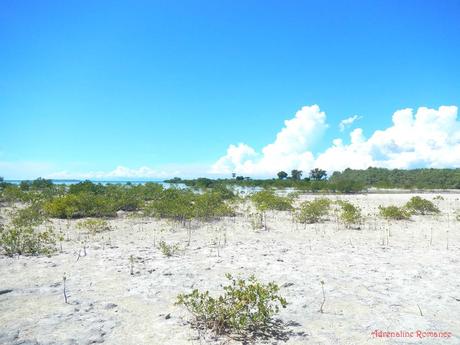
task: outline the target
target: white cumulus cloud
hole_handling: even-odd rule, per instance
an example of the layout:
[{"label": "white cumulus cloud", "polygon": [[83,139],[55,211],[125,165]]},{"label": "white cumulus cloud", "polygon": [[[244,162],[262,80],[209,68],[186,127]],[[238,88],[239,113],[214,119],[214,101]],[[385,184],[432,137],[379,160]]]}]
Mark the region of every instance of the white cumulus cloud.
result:
[{"label": "white cumulus cloud", "polygon": [[298,169],[307,170],[312,167],[314,159],[311,149],[312,145],[320,138],[327,127],[326,120],[326,114],[320,111],[319,105],[303,106],[296,114],[294,118],[285,121],[284,126],[277,135],[273,143],[269,144],[263,148],[261,153],[257,153],[253,148],[245,144],[240,143],[238,146],[230,145],[225,156],[221,157],[211,168],[211,173],[222,174],[227,174],[231,172],[235,172],[239,174],[245,174],[261,176],[265,176],[272,175],[282,169],[288,170],[293,169]]},{"label": "white cumulus cloud", "polygon": [[[230,145],[226,155],[220,158],[212,167],[212,172],[225,174],[232,172],[262,176],[273,176],[278,171],[296,169],[307,171],[314,167],[320,167],[330,172],[347,168],[364,169],[370,167],[405,168],[428,167],[439,168],[460,166],[460,123],[457,119],[458,108],[454,106],[442,106],[437,109],[421,107],[414,113],[414,109],[404,109],[396,111],[392,118],[392,127],[375,131],[369,138],[365,137],[363,129],[357,128],[350,133],[350,141],[348,145],[340,138],[335,139],[328,149],[316,155],[312,151],[312,146],[321,136],[327,127],[325,113],[320,111],[317,105],[302,107],[293,119],[285,121],[285,127],[278,133],[274,142],[264,147],[259,153],[246,144]],[[360,118],[354,116],[345,120],[344,126],[349,125]]]},{"label": "white cumulus cloud", "polygon": [[110,171],[104,171],[82,172],[83,173],[63,171],[50,174],[46,176],[47,178],[58,179],[99,179],[97,180],[108,179],[106,180],[115,179],[130,178],[134,179],[151,178],[162,178],[169,177],[179,172],[156,170],[146,166],[135,169],[122,166],[117,166],[114,170]]},{"label": "white cumulus cloud", "polygon": [[362,119],[362,117],[357,115],[353,115],[353,116],[347,118],[343,120],[339,123],[339,128],[342,133],[346,128],[350,126],[356,121]]},{"label": "white cumulus cloud", "polygon": [[[196,177],[206,175],[228,175],[233,172],[246,176],[261,177],[274,177],[278,171],[283,170],[288,172],[295,168],[306,172],[314,168],[321,168],[331,172],[348,168],[363,169],[370,167],[379,167],[407,169],[420,167],[445,168],[460,168],[460,125],[457,106],[441,106],[437,109],[421,107],[416,110],[404,108],[393,113],[391,126],[368,134],[361,128],[355,128],[349,134],[349,138],[340,137],[333,140],[330,146],[321,152],[314,152],[315,145],[323,136],[328,127],[325,113],[316,105],[302,107],[293,118],[286,121],[272,142],[259,151],[244,143],[229,146],[226,153],[212,165],[196,164],[171,164],[154,167],[142,166],[138,168],[131,168],[121,165],[110,171],[99,171],[81,172],[65,170],[56,173],[56,164],[41,162],[17,162],[0,161],[0,176],[7,178],[34,178],[41,176],[49,178],[114,180],[119,179],[156,179],[176,176],[185,177]],[[360,117],[353,116],[345,120],[344,126],[351,124]]]},{"label": "white cumulus cloud", "polygon": [[377,167],[396,168],[406,169],[420,167],[431,167],[436,168],[460,166],[460,123],[457,119],[458,108],[454,106],[442,106],[437,109],[430,109],[422,106],[415,112],[411,109],[396,110],[392,118],[393,124],[390,128],[375,131],[368,139],[364,138],[362,128],[355,129],[350,135],[351,144],[347,145],[334,145],[318,156],[316,160],[317,165],[329,170],[342,170],[346,168],[367,168],[371,166]]}]

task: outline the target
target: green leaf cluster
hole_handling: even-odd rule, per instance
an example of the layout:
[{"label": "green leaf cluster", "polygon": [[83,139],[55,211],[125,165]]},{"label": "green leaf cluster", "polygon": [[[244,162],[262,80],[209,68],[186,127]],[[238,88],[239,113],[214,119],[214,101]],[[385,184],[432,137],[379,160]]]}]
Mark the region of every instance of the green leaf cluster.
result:
[{"label": "green leaf cluster", "polygon": [[102,219],[86,219],[88,220],[79,221],[77,224],[77,228],[86,230],[94,234],[97,233],[105,231],[110,230],[110,226],[108,222],[106,220]]},{"label": "green leaf cluster", "polygon": [[179,294],[176,304],[185,306],[195,317],[197,322],[204,327],[212,329],[216,334],[231,333],[241,333],[245,331],[255,331],[268,328],[271,320],[274,315],[279,312],[280,307],[285,308],[287,304],[286,300],[278,294],[279,290],[279,286],[273,282],[266,284],[260,283],[253,275],[247,279],[235,279],[229,274],[225,275],[231,284],[224,286],[224,294],[217,297],[211,297],[208,291],[202,292],[196,289],[192,292],[188,294]]},{"label": "green leaf cluster", "polygon": [[405,220],[410,219],[411,215],[411,213],[404,207],[400,207],[392,205],[385,207],[380,205],[379,208],[379,212],[382,217],[386,219],[399,220]]},{"label": "green leaf cluster", "polygon": [[324,220],[324,219],[329,213],[332,203],[330,199],[326,198],[316,198],[311,201],[306,201],[301,204],[298,211],[296,215],[296,219],[301,223],[316,223]]},{"label": "green leaf cluster", "polygon": [[431,214],[436,214],[440,212],[440,211],[437,206],[436,206],[429,200],[422,198],[419,196],[414,196],[407,202],[405,206],[407,210],[413,214],[418,214],[422,215]]},{"label": "green leaf cluster", "polygon": [[144,212],[147,215],[162,218],[172,219],[177,221],[184,222],[193,219],[209,220],[227,216],[234,216],[234,211],[230,205],[226,202],[228,195],[226,192],[222,193],[212,190],[201,193],[195,193],[189,190],[171,188],[162,191],[157,198],[146,205]]},{"label": "green leaf cluster", "polygon": [[55,246],[57,238],[55,233],[51,227],[46,227],[46,229],[39,229],[39,225],[43,224],[47,219],[40,211],[40,209],[34,204],[26,208],[21,209],[11,214],[11,220],[6,226],[0,225],[0,246],[6,255],[11,256],[15,254],[24,255],[39,255],[41,254],[48,255],[56,250]]},{"label": "green leaf cluster", "polygon": [[341,200],[337,202],[341,209],[340,218],[343,223],[344,223],[348,226],[355,224],[359,224],[362,220],[362,216],[360,208],[356,206],[349,202]]},{"label": "green leaf cluster", "polygon": [[164,241],[160,241],[159,244],[159,248],[163,255],[167,257],[171,257],[175,255],[179,250],[179,246],[177,244],[173,245],[170,245],[168,244]]},{"label": "green leaf cluster", "polygon": [[253,194],[251,198],[254,203],[255,203],[256,207],[259,211],[275,210],[284,211],[288,210],[292,210],[292,200],[289,198],[276,195],[273,190],[264,190]]}]

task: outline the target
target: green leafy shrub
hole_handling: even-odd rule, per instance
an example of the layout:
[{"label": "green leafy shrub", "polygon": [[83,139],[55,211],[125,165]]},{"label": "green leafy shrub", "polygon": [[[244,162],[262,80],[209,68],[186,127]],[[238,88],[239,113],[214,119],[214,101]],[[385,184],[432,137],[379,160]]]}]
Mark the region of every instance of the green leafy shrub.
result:
[{"label": "green leafy shrub", "polygon": [[33,189],[37,190],[52,189],[54,186],[52,180],[39,177],[39,178],[36,179],[32,181],[21,181],[20,186],[21,190],[28,190]]},{"label": "green leafy shrub", "polygon": [[32,227],[16,227],[8,226],[6,227],[0,227],[0,247],[4,250],[5,254],[11,256],[15,254],[24,255],[48,255],[52,253],[56,250],[55,243],[56,245],[56,235],[50,227],[43,231],[38,231]]},{"label": "green leafy shrub", "polygon": [[362,216],[360,208],[346,201],[338,201],[338,205],[339,205],[341,209],[340,218],[342,222],[348,226],[350,226],[354,224],[359,224],[362,220]]},{"label": "green leafy shrub", "polygon": [[6,226],[0,225],[0,246],[6,255],[11,256],[15,254],[24,255],[39,255],[41,254],[48,255],[56,250],[55,246],[57,237],[52,228],[47,226],[45,230],[39,230],[38,227],[47,219],[38,213],[34,204],[33,206],[20,210],[12,214],[12,219]]},{"label": "green leafy shrub", "polygon": [[10,214],[11,218],[11,224],[16,227],[22,227],[33,226],[31,227],[37,226],[48,220],[44,211],[41,203],[33,203],[28,206],[24,208],[16,210]]},{"label": "green leafy shrub", "polygon": [[234,216],[235,214],[234,210],[227,204],[224,201],[228,196],[219,192],[212,191],[206,193],[197,195],[194,197],[193,212],[194,217],[204,220],[209,220],[214,218],[218,218],[226,216]]},{"label": "green leafy shrub", "polygon": [[338,179],[335,183],[331,183],[330,188],[338,192],[343,193],[356,193],[361,191],[364,189],[364,185],[361,183],[355,180],[347,179]]},{"label": "green leafy shrub", "polygon": [[166,218],[178,221],[185,222],[193,217],[193,201],[194,197],[193,192],[187,190],[183,190],[172,188],[165,190],[154,200],[145,207],[144,213],[150,216],[154,216],[160,218]]},{"label": "green leafy shrub", "polygon": [[299,191],[292,191],[294,192],[290,192],[287,196],[291,201],[291,203],[295,201],[295,200],[299,198],[302,193]]},{"label": "green leafy shrub", "polygon": [[221,217],[234,215],[234,211],[225,201],[227,195],[223,193],[212,191],[208,191],[201,194],[196,194],[189,190],[174,189],[172,187],[161,192],[156,199],[150,202],[143,210],[146,215],[176,220],[182,222],[195,218],[204,220],[208,220]]},{"label": "green leafy shrub", "polygon": [[97,233],[105,231],[110,230],[110,226],[108,222],[106,220],[102,219],[86,219],[88,220],[81,221],[77,223],[77,228],[86,230],[92,233]]},{"label": "green leafy shrub", "polygon": [[1,201],[8,202],[8,203],[17,202],[26,202],[30,201],[30,198],[28,194],[20,189],[19,187],[15,185],[7,184],[2,188],[1,195]]},{"label": "green leafy shrub", "polygon": [[68,194],[58,197],[46,202],[44,205],[44,210],[50,217],[57,218],[69,218],[98,217],[115,216],[117,209],[116,204],[110,199],[101,195],[99,195],[87,192],[81,192],[77,194]]},{"label": "green leafy shrub", "polygon": [[191,293],[178,295],[176,304],[180,305],[184,305],[195,318],[199,325],[213,330],[216,334],[231,333],[240,333],[246,331],[254,331],[269,328],[272,317],[279,312],[280,307],[286,307],[287,303],[285,299],[278,294],[279,290],[278,285],[273,282],[266,284],[259,283],[253,275],[246,280],[242,279],[234,279],[230,274],[226,274],[227,279],[230,280],[230,284],[224,287],[224,294],[215,298],[211,296],[208,291],[201,292],[196,289]]},{"label": "green leafy shrub", "polygon": [[264,216],[262,213],[258,212],[256,213],[250,214],[250,222],[252,230],[254,230],[256,231],[264,228]]},{"label": "green leafy shrub", "polygon": [[331,205],[331,200],[326,198],[317,198],[311,201],[306,201],[301,204],[299,209],[296,215],[296,219],[301,223],[316,223],[324,220],[324,219],[329,213]]},{"label": "green leafy shrub", "polygon": [[85,180],[85,181],[70,185],[68,190],[69,194],[91,193],[94,194],[103,194],[106,188],[107,187],[103,185],[99,183],[99,184],[94,183],[88,180]]},{"label": "green leafy shrub", "polygon": [[160,241],[159,244],[159,248],[163,255],[167,257],[170,257],[175,255],[179,250],[179,248],[177,244],[173,245],[169,245],[164,241]]},{"label": "green leafy shrub", "polygon": [[419,196],[414,196],[406,203],[405,207],[413,214],[420,214],[422,215],[438,213],[441,211],[432,202]]},{"label": "green leafy shrub", "polygon": [[380,205],[379,208],[379,212],[382,217],[386,219],[401,220],[411,219],[410,218],[411,214],[408,210],[403,207],[398,207],[393,205],[385,207]]},{"label": "green leafy shrub", "polygon": [[[116,210],[129,211],[137,211],[143,206],[145,201],[151,197],[153,198],[154,196],[150,196],[148,190],[146,190],[145,186],[139,185],[140,186],[124,185],[108,185],[104,187],[102,195],[108,200],[110,201],[113,206]],[[154,191],[151,187],[150,191]]]},{"label": "green leafy shrub", "polygon": [[218,195],[219,195],[220,199],[225,200],[232,200],[238,197],[237,196],[230,188],[229,188],[223,184],[218,184],[212,188],[212,192]]},{"label": "green leafy shrub", "polygon": [[39,178],[33,181],[22,181],[18,186],[10,183],[0,183],[0,201],[13,202],[23,202],[27,203],[32,202],[38,202],[51,199],[53,197],[63,193],[64,186],[55,185],[49,180]]},{"label": "green leafy shrub", "polygon": [[263,190],[252,195],[251,199],[255,203],[256,207],[259,211],[276,210],[283,211],[292,209],[292,201],[290,198],[286,197],[277,196],[273,191],[269,190]]}]

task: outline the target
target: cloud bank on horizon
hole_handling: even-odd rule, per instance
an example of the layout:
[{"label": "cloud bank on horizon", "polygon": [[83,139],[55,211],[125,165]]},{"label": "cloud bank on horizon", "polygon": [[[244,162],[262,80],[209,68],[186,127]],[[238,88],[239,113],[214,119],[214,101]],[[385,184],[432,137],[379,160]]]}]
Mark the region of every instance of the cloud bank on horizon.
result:
[{"label": "cloud bank on horizon", "polygon": [[[0,176],[6,172],[6,177],[13,178],[35,178],[39,176],[56,179],[92,179],[103,180],[132,179],[154,179],[174,177],[229,176],[232,172],[240,175],[256,177],[274,177],[281,169],[288,172],[294,169],[308,171],[314,168],[326,169],[329,173],[336,171],[341,171],[347,168],[362,169],[377,167],[406,169],[417,168],[453,168],[460,167],[460,122],[457,118],[458,110],[457,106],[441,106],[437,109],[421,107],[415,111],[409,108],[396,111],[392,117],[392,125],[385,129],[377,130],[367,138],[362,128],[350,128],[363,117],[354,115],[340,121],[338,134],[343,135],[348,130],[352,130],[348,133],[349,139],[345,141],[341,138],[334,139],[329,147],[322,152],[315,152],[315,147],[323,138],[329,127],[326,114],[318,105],[303,106],[293,118],[285,121],[284,126],[277,134],[273,142],[266,145],[259,151],[244,143],[232,144],[228,146],[226,154],[210,165],[174,164],[154,168],[146,166],[131,168],[121,165],[110,171],[76,172],[62,171],[56,172],[55,164],[31,162],[21,162],[17,163],[0,161]],[[20,175],[27,171],[28,175]]]},{"label": "cloud bank on horizon", "polygon": [[[318,105],[303,106],[292,119],[285,121],[285,125],[277,135],[273,143],[267,145],[259,152],[247,144],[242,143],[229,145],[226,154],[217,160],[212,166],[210,172],[214,174],[228,174],[234,172],[238,174],[257,176],[273,176],[280,170],[288,171],[295,169],[306,171],[318,167],[331,172],[348,168],[363,169],[370,167],[398,168],[405,169],[425,167],[430,168],[445,168],[460,167],[460,123],[457,119],[458,108],[454,106],[441,106],[437,109],[421,107],[414,113],[413,109],[408,108],[396,111],[392,117],[392,126],[383,130],[377,130],[367,139],[361,127],[350,132],[350,143],[345,144],[341,138],[334,139],[330,147],[315,156],[313,152],[314,146],[328,127],[325,114]],[[355,115],[340,122],[339,127],[342,132],[362,117]]]},{"label": "cloud bank on horizon", "polygon": [[[82,173],[72,173],[67,171],[63,171],[50,174],[45,177],[55,179],[95,179],[99,180],[108,179],[106,180],[115,179],[131,178],[136,179],[149,179],[166,178],[170,177],[171,173],[170,171],[158,170],[150,168],[145,166],[135,169],[122,166],[117,166],[114,170],[107,172],[103,171],[99,171]],[[175,171],[172,173],[178,174],[180,171]]]}]

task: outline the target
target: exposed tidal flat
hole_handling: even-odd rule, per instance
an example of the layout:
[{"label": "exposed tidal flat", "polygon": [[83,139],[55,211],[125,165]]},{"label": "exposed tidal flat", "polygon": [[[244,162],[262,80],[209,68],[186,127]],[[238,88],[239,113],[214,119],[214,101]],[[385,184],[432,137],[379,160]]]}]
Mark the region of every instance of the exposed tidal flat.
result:
[{"label": "exposed tidal flat", "polygon": [[[346,226],[332,211],[317,223],[299,223],[293,211],[265,210],[260,225],[253,219],[258,212],[252,202],[245,200],[235,206],[236,214],[205,221],[194,219],[189,222],[173,221],[134,212],[118,212],[116,217],[106,218],[107,229],[95,232],[81,226],[82,219],[51,219],[51,226],[63,236],[57,243],[57,251],[49,256],[0,255],[0,344],[238,344],[242,343],[295,344],[460,344],[460,277],[457,272],[460,265],[460,222],[455,218],[460,206],[459,193],[423,193],[422,197],[432,201],[439,208],[440,214],[416,214],[404,220],[383,219],[379,213],[379,206],[402,206],[415,195],[403,192],[396,194],[321,195],[333,201],[343,200],[359,207],[363,216],[358,225]],[[191,328],[192,315],[182,305],[175,305],[177,295],[197,289],[208,290],[211,295],[221,295],[226,273],[242,277],[255,275],[260,282],[276,282],[288,303],[274,318],[279,319],[277,331],[270,335],[242,339],[229,334],[215,336],[211,330]],[[294,206],[313,200],[317,196],[301,194],[294,199]],[[378,331],[406,334],[413,332],[413,336],[378,336]],[[10,205],[0,208],[3,223],[8,221]],[[159,243],[164,243],[174,249],[170,256],[166,256]]]}]

